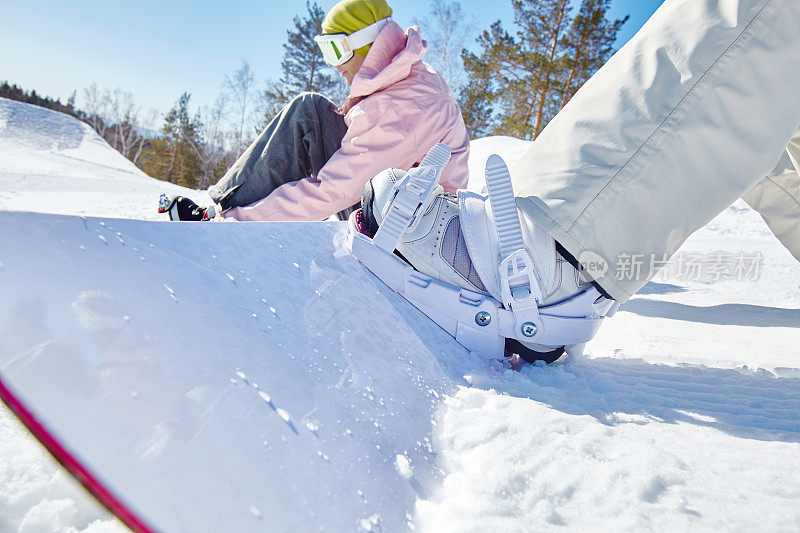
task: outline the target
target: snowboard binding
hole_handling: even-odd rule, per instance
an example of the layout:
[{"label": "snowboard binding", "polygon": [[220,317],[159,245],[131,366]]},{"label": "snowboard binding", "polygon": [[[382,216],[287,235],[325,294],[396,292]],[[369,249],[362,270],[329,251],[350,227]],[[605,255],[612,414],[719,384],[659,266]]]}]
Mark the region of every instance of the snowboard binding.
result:
[{"label": "snowboard binding", "polygon": [[[556,304],[541,307],[542,292],[534,272],[534,263],[524,244],[509,172],[501,157],[492,154],[487,162],[486,177],[489,199],[500,248],[499,269],[501,299],[443,282],[416,270],[393,253],[404,234],[417,223],[423,208],[437,192],[437,187],[441,174],[451,155],[450,147],[439,143],[429,151],[419,167],[413,168],[395,184],[382,222],[373,235],[361,209],[350,216],[347,244],[352,255],[387,285],[434,321],[471,352],[498,358],[505,356],[509,349],[526,352],[524,343],[551,346],[566,346],[569,353],[579,352],[585,342],[593,338],[604,317],[611,314],[615,302],[603,297],[594,287]],[[531,358],[552,362],[565,352],[563,348]]]}]

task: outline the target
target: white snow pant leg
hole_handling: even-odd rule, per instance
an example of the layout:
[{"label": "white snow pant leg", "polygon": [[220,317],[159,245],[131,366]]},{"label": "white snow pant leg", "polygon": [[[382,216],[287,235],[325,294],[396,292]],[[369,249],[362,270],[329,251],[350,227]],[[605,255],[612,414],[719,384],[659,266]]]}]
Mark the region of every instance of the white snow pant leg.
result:
[{"label": "white snow pant leg", "polygon": [[[640,31],[595,74],[548,126],[511,171],[518,205],[537,224],[543,226],[575,259],[593,259],[590,272],[606,291],[621,302],[627,300],[657,272],[650,268],[675,252],[690,234],[701,227],[766,176],[775,167],[800,121],[800,0],[667,0]],[[637,261],[642,270],[628,268]]]},{"label": "white snow pant leg", "polygon": [[774,170],[742,197],[748,204],[760,214],[774,234],[799,262],[800,260],[800,176],[797,164],[798,157],[793,158],[789,156],[794,151],[796,155],[800,155],[800,128],[796,133],[792,142]]}]

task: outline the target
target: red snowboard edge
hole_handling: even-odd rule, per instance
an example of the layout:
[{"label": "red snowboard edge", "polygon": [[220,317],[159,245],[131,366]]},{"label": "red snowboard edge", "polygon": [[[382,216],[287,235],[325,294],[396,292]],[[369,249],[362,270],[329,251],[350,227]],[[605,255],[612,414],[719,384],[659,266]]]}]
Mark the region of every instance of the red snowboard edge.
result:
[{"label": "red snowboard edge", "polygon": [[153,533],[156,531],[149,527],[139,518],[118,498],[113,494],[66,449],[61,445],[51,432],[40,423],[35,417],[4,384],[0,375],[0,398],[16,416],[55,459],[76,479],[105,507],[116,516],[129,528],[137,533]]}]

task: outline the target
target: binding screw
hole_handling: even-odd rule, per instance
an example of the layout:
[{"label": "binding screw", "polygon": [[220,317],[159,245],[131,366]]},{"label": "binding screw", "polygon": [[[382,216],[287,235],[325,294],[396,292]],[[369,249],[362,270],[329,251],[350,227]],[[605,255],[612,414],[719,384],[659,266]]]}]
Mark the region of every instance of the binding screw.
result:
[{"label": "binding screw", "polygon": [[487,326],[491,321],[491,315],[485,311],[480,311],[475,316],[475,322],[480,326]]},{"label": "binding screw", "polygon": [[538,329],[536,325],[530,322],[527,322],[522,325],[521,330],[524,336],[529,337],[533,337],[537,333]]}]

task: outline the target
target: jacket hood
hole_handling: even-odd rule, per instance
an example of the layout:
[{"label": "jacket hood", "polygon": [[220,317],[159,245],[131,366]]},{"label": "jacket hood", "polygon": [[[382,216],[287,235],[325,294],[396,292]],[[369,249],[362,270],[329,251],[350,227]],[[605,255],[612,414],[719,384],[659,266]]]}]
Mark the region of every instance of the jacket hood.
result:
[{"label": "jacket hood", "polygon": [[389,22],[382,30],[373,44],[362,65],[355,77],[351,86],[350,93],[342,109],[345,114],[359,99],[381,90],[395,83],[408,77],[414,64],[420,61],[427,52],[428,47],[426,42],[422,39],[419,27],[413,26],[405,33],[397,23]]}]

